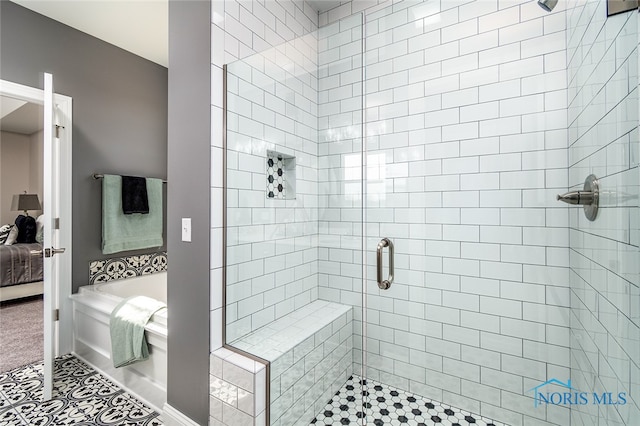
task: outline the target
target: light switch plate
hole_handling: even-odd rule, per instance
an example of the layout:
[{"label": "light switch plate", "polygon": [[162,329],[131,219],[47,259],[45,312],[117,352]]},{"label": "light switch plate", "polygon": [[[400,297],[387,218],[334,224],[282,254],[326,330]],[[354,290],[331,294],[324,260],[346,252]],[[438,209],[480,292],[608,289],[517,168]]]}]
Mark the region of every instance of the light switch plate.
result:
[{"label": "light switch plate", "polygon": [[182,241],[185,242],[191,242],[191,218],[182,218]]}]

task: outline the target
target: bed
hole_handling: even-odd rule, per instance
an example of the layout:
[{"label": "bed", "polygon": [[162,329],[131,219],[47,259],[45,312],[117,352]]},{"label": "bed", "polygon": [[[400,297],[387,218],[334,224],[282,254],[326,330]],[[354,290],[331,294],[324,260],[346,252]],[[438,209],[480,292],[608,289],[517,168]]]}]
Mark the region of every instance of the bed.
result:
[{"label": "bed", "polygon": [[4,245],[0,245],[0,301],[4,301],[41,294],[43,293],[43,252],[41,243],[20,243],[22,244]]}]

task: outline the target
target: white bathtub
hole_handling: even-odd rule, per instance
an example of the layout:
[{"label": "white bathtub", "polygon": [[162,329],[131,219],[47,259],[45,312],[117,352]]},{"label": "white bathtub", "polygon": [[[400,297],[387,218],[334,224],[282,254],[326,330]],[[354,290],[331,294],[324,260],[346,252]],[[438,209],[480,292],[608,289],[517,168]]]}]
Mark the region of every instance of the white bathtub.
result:
[{"label": "white bathtub", "polygon": [[115,369],[111,360],[111,345],[109,327],[110,314],[117,304],[124,298],[135,295],[143,295],[166,302],[167,289],[166,291],[167,272],[162,272],[116,281],[80,287],[79,292],[72,295],[74,316],[74,354],[111,379],[124,389],[134,394],[160,413],[166,400],[167,354],[167,310],[163,309],[153,315],[146,327],[146,336],[150,352],[149,360]]}]

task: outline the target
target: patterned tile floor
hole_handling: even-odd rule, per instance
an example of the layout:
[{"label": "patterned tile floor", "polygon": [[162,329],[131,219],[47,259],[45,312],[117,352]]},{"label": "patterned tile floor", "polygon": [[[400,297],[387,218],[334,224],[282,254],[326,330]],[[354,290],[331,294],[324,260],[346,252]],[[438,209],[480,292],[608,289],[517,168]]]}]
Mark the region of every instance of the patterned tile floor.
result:
[{"label": "patterned tile floor", "polygon": [[33,426],[65,425],[102,426],[122,425],[135,426],[162,426],[162,421],[158,414],[115,385],[81,361],[69,354],[56,359],[53,399],[42,404],[43,363],[33,364],[0,374],[0,426],[28,425]]},{"label": "patterned tile floor", "polygon": [[[504,424],[425,398],[370,380],[364,380],[364,391],[362,380],[357,376],[352,376],[326,406],[323,412],[319,413],[311,423],[317,425],[351,425],[355,426],[363,424],[362,418],[366,415],[366,426],[400,426],[404,425],[413,426],[504,426]],[[364,398],[365,414],[358,408],[362,405],[362,394]]]}]

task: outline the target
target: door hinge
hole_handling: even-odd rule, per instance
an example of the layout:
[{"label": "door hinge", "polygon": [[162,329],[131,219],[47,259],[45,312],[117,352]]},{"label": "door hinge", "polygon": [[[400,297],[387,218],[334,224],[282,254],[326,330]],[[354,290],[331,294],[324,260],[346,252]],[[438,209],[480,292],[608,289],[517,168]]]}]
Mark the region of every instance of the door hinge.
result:
[{"label": "door hinge", "polygon": [[53,224],[52,228],[57,230],[60,229],[60,218],[54,218],[53,220]]},{"label": "door hinge", "polygon": [[65,127],[60,125],[55,125],[55,137],[58,138],[60,137],[59,134],[60,129],[65,129]]},{"label": "door hinge", "polygon": [[59,321],[59,309],[55,309],[53,313],[54,315],[53,314],[54,321]]}]

